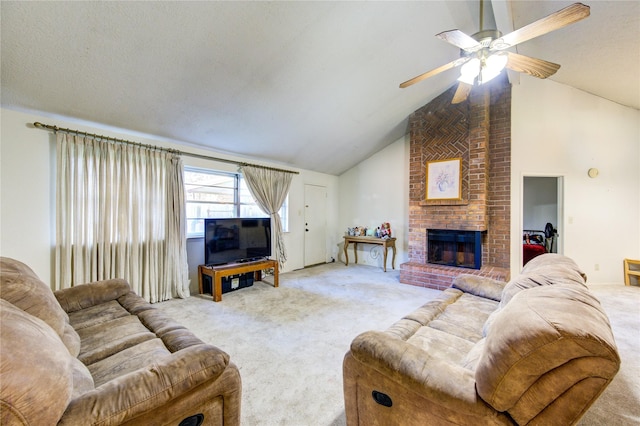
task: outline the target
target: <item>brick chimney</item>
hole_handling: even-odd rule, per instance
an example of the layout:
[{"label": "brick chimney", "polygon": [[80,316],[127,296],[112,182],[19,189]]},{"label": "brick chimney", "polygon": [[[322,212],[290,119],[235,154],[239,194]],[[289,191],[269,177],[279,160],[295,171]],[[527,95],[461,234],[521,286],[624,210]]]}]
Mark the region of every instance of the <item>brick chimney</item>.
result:
[{"label": "brick chimney", "polygon": [[[400,282],[409,284],[439,289],[448,288],[457,274],[468,273],[506,280],[509,273],[510,248],[510,127],[511,87],[504,76],[473,90],[468,100],[455,105],[451,103],[457,84],[411,115],[409,121],[410,134],[409,221],[408,249],[409,261],[400,266]],[[428,229],[444,229],[468,231],[482,231],[482,267],[478,270],[427,263],[427,233]],[[445,160],[461,157],[461,200],[427,200],[426,176],[427,162]]]}]

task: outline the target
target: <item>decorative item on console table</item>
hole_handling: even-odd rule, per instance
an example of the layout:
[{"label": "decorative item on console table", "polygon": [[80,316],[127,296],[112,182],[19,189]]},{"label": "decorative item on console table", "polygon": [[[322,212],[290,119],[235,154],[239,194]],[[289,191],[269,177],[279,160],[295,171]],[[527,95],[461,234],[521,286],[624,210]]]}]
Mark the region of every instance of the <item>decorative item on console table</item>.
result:
[{"label": "decorative item on console table", "polygon": [[362,226],[356,226],[351,228],[351,227],[347,228],[347,235],[350,236],[357,236],[355,237],[364,236],[368,236],[366,235],[373,236],[368,233],[372,230]]},{"label": "decorative item on console table", "polygon": [[391,238],[392,233],[391,232],[391,228],[389,222],[384,222],[379,229],[379,235],[377,235],[381,238]]},{"label": "decorative item on console table", "polygon": [[381,238],[391,238],[391,228],[389,222],[384,222],[376,228],[372,227],[369,228],[360,226],[352,227],[348,227],[346,235],[349,236],[353,236],[357,237],[361,236]]}]

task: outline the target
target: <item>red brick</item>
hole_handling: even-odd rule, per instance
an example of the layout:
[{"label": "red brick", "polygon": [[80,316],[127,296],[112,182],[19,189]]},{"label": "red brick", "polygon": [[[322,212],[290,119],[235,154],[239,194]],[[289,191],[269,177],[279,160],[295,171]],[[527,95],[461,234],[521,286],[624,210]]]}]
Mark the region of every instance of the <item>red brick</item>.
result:
[{"label": "red brick", "polygon": [[[455,86],[412,114],[409,119],[410,133],[410,189],[409,227],[408,234],[409,262],[401,266],[401,282],[437,288],[447,288],[458,273],[494,274],[503,277],[509,267],[510,195],[510,125],[511,89],[505,79],[499,84],[492,84],[489,92],[473,90],[469,101],[454,105],[450,103]],[[436,269],[443,267],[426,264],[426,232],[427,228],[481,230],[488,232],[483,237],[483,267],[480,272],[462,268],[448,270]],[[462,158],[462,201],[425,201],[426,162],[449,158]]]}]

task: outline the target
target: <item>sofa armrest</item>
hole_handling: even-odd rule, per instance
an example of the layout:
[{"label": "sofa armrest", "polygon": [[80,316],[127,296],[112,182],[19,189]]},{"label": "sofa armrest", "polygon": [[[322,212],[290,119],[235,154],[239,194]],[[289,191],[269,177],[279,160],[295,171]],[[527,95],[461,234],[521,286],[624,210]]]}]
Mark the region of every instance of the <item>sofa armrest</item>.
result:
[{"label": "sofa armrest", "polygon": [[130,285],[124,279],[111,279],[109,280],[99,281],[78,285],[73,287],[55,291],[54,295],[65,312],[69,313],[114,300],[115,300],[131,291]]},{"label": "sofa armrest", "polygon": [[460,274],[453,280],[452,287],[477,296],[499,301],[501,300],[503,290],[507,283],[490,278],[467,274]]},{"label": "sofa armrest", "polygon": [[432,401],[445,409],[481,418],[495,416],[495,412],[476,394],[474,372],[457,365],[431,356],[428,352],[406,342],[379,331],[368,331],[355,338],[351,345],[351,354],[356,360],[401,384],[422,397]]},{"label": "sofa armrest", "polygon": [[[229,365],[229,355],[212,345],[201,344],[189,347],[159,359],[145,368],[110,381],[72,400],[60,420],[59,425],[94,424],[110,425],[123,423],[157,410],[170,410],[171,401],[179,398],[205,383],[215,381]],[[202,394],[201,400],[213,400],[217,395]]]}]

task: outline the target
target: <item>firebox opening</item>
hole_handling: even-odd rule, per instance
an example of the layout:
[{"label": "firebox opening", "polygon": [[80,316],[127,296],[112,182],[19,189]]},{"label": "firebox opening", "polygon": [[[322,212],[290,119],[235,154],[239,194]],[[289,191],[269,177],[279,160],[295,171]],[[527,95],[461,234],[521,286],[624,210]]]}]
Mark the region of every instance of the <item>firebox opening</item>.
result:
[{"label": "firebox opening", "polygon": [[427,263],[444,265],[475,269],[481,269],[482,263],[482,231],[477,231],[427,229]]}]

